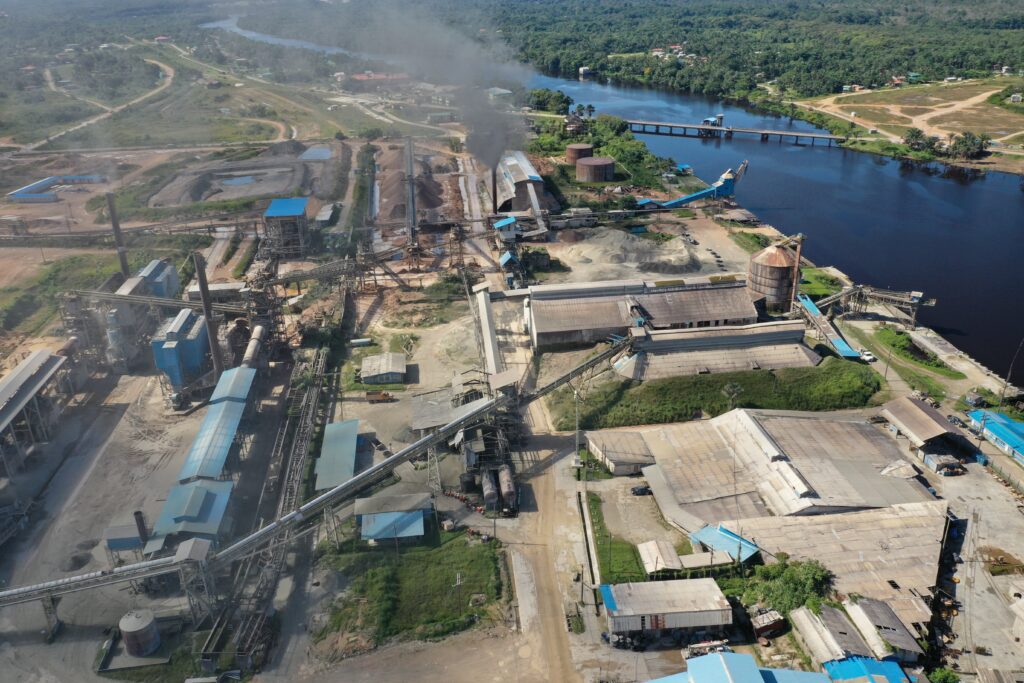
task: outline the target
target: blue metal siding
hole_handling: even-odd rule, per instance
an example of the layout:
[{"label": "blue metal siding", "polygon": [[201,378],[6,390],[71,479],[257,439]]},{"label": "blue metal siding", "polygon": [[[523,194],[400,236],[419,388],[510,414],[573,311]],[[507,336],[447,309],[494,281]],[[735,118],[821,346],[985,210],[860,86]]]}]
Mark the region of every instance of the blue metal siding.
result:
[{"label": "blue metal siding", "polygon": [[976,410],[969,413],[968,416],[973,426],[980,429],[984,428],[984,434],[987,439],[1016,460],[1024,466],[1024,423],[1016,421],[1000,413],[986,410]]},{"label": "blue metal siding", "polygon": [[178,482],[185,482],[197,478],[218,479],[222,474],[230,452],[245,408],[245,404],[233,401],[225,401],[211,405],[181,469],[178,476]]},{"label": "blue metal siding", "polygon": [[759,550],[758,546],[754,543],[721,526],[716,527],[708,525],[689,535],[691,540],[715,551],[725,552],[734,560],[738,559],[744,563],[752,558]]},{"label": "blue metal siding", "polygon": [[662,678],[654,679],[648,683],[830,683],[828,676],[821,673],[796,671],[785,669],[770,669],[757,667],[751,655],[736,653],[714,653],[687,660],[687,671]]},{"label": "blue metal siding", "polygon": [[154,538],[162,538],[172,534],[183,533],[215,539],[221,527],[234,483],[227,481],[212,482],[208,481],[198,481],[187,484],[180,484],[173,487],[168,494],[167,500],[154,526]]},{"label": "blue metal siding", "polygon": [[607,610],[614,611],[618,610],[617,605],[611,585],[603,584],[600,588],[603,603]]},{"label": "blue metal siding", "polygon": [[910,683],[910,679],[895,661],[879,661],[874,659],[862,657],[850,657],[840,660],[835,660],[823,663],[823,667],[834,682],[838,683],[849,680],[865,678],[876,683]]},{"label": "blue metal siding", "polygon": [[415,511],[368,514],[361,517],[361,538],[365,540],[371,539],[376,540],[417,537],[424,536],[424,513],[421,509]]},{"label": "blue metal siding", "polygon": [[248,398],[256,373],[255,368],[243,368],[239,367],[223,372],[210,399],[210,404],[216,404],[227,400],[245,402]]},{"label": "blue metal siding", "polygon": [[305,216],[308,199],[304,198],[289,198],[285,199],[276,199],[272,200],[264,215],[265,218],[280,217],[288,217]]}]

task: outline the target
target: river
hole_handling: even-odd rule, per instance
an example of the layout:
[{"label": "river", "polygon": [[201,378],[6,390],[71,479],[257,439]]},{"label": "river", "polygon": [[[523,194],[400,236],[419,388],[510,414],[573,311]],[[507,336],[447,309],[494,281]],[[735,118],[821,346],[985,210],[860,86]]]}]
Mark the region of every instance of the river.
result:
[{"label": "river", "polygon": [[[813,146],[774,141],[762,142],[755,136],[710,140],[640,135],[654,153],[691,165],[698,176],[711,182],[725,170],[749,159],[750,167],[737,187],[736,201],[786,234],[804,233],[806,257],[821,265],[834,265],[860,283],[901,290],[920,290],[939,301],[936,307],[922,309],[918,319],[947,337],[953,344],[1003,376],[1024,334],[1024,186],[1020,177],[1002,173],[973,174],[938,164],[913,164],[821,144]],[[638,119],[693,123],[722,112],[727,126],[816,131],[810,124],[758,113],[705,97],[607,85],[592,80],[573,81],[537,75],[528,86],[562,90],[578,103],[594,105],[598,112]],[[239,29],[235,19],[208,25],[235,32],[253,40],[331,52],[344,50]],[[1018,385],[1024,383],[1024,358],[1019,358],[1012,375]]]}]

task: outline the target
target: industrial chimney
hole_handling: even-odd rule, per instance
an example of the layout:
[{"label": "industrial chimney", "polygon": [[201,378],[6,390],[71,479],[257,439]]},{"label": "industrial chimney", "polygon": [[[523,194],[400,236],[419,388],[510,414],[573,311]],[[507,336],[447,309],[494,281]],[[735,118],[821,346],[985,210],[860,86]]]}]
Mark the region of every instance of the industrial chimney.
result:
[{"label": "industrial chimney", "polygon": [[498,212],[497,183],[497,166],[491,168],[491,178],[492,182],[491,186],[492,202],[492,214],[497,216]]},{"label": "industrial chimney", "polygon": [[130,271],[128,263],[126,249],[121,231],[113,193],[109,192],[105,194],[110,218],[121,271],[125,279],[130,278]]},{"label": "industrial chimney", "polygon": [[213,314],[212,305],[206,277],[206,261],[198,251],[193,253],[193,257],[207,331],[215,379],[218,381],[223,371],[223,366],[221,357],[217,332],[218,326]]},{"label": "industrial chimney", "polygon": [[137,510],[133,512],[134,518],[140,540],[145,544],[148,540],[148,532],[142,511]]}]

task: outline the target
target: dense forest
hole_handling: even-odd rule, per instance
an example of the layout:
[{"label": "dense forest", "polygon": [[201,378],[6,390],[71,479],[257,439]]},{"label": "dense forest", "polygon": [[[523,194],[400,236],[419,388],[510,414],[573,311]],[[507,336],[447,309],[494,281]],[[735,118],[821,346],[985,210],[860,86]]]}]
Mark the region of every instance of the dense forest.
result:
[{"label": "dense forest", "polygon": [[[580,67],[588,67],[597,75],[619,81],[715,95],[744,96],[762,82],[774,81],[780,91],[796,95],[817,95],[839,91],[842,85],[884,83],[892,76],[916,71],[928,79],[988,74],[998,64],[1024,69],[1024,4],[1013,0],[912,0],[900,2],[869,0],[603,0],[423,0],[415,6],[477,41],[511,47],[515,56],[552,75],[576,76]],[[409,6],[397,0],[364,0],[341,4],[272,4],[243,18],[242,24],[252,29],[362,49],[373,48],[373,31],[347,32],[345,26],[365,26],[377,16]],[[651,56],[653,49],[678,45],[685,58]],[[410,45],[388,45],[388,53],[410,49]],[[429,30],[419,37],[429,39]]]}]

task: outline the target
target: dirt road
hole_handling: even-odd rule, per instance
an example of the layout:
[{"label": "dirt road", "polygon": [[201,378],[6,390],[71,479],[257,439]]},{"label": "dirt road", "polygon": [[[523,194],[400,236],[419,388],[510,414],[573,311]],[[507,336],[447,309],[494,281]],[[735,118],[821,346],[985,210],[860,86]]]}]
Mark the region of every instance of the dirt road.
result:
[{"label": "dirt road", "polygon": [[167,89],[172,83],[175,76],[175,70],[168,65],[146,57],[145,62],[158,66],[164,74],[161,82],[157,87],[130,101],[116,107],[109,108],[102,113],[71,126],[34,143],[23,145],[23,150],[34,150],[45,145],[54,140],[108,118],[117,113],[129,107],[140,103],[157,95]]}]

